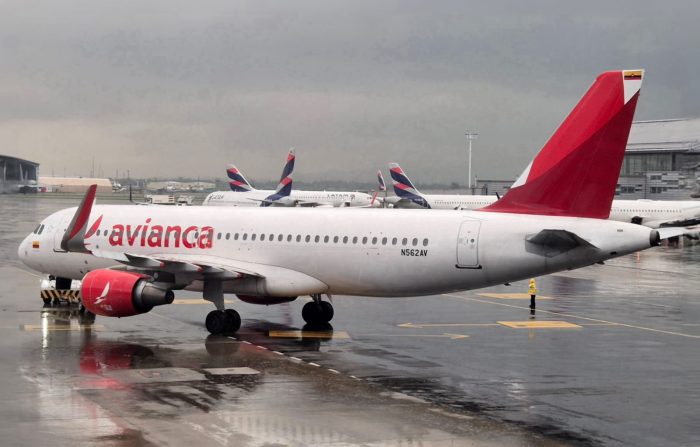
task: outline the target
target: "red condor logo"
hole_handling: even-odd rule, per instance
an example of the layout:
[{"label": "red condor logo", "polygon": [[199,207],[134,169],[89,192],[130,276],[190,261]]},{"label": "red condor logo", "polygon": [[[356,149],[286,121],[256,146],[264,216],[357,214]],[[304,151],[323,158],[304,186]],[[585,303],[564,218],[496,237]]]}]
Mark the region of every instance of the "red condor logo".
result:
[{"label": "red condor logo", "polygon": [[[196,248],[205,249],[212,248],[214,236],[214,228],[210,226],[188,226],[184,228],[179,225],[149,225],[152,218],[147,218],[144,224],[133,226],[129,224],[114,224],[109,232],[108,240],[111,246],[121,246],[162,247],[187,248]],[[86,233],[85,238],[93,236],[101,224],[103,216],[100,216]]]}]

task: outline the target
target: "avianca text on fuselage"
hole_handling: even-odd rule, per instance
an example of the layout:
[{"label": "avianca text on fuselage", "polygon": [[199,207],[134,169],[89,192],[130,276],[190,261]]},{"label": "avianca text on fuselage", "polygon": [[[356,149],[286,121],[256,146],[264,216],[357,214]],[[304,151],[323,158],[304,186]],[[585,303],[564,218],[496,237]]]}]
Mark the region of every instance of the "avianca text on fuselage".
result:
[{"label": "avianca text on fuselage", "polygon": [[[108,241],[111,246],[128,246],[176,248],[181,247],[191,249],[197,248],[206,249],[212,248],[215,230],[210,226],[198,226],[192,225],[184,227],[180,225],[163,225],[157,224],[151,225],[151,218],[147,218],[143,224],[136,225],[126,224],[114,224],[109,231]],[[86,239],[93,235],[88,232]]]}]

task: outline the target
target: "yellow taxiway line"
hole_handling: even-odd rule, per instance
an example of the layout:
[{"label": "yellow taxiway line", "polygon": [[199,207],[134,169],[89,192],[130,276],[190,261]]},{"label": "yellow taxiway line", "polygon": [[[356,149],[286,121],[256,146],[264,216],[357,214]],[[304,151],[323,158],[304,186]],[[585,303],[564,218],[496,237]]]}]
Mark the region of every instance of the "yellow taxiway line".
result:
[{"label": "yellow taxiway line", "polygon": [[290,330],[271,330],[268,334],[269,337],[274,338],[321,339],[349,339],[350,337],[348,333],[344,331],[312,331]]},{"label": "yellow taxiway line", "polygon": [[[492,298],[510,300],[530,300],[530,295],[526,293],[479,293],[476,295]],[[538,300],[553,300],[554,298],[546,296],[537,295],[536,298]]]},{"label": "yellow taxiway line", "polygon": [[[651,332],[677,336],[696,339],[700,339],[700,335],[696,335],[658,329],[624,323],[616,322],[577,315],[568,313],[550,311],[538,309],[537,312],[563,317],[572,318],[617,326],[631,328]],[[452,294],[444,294],[441,296],[476,302],[513,308],[529,311],[529,307],[521,306],[499,302],[485,300]]]}]

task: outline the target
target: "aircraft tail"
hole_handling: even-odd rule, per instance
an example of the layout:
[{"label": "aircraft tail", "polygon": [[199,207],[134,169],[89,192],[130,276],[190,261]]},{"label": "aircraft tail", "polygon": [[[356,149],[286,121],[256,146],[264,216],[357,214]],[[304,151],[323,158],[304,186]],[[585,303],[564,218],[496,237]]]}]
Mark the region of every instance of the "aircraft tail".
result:
[{"label": "aircraft tail", "polygon": [[498,201],[481,210],[494,212],[600,218],[608,218],[644,74],[644,70],[622,70],[602,73],[506,194]]},{"label": "aircraft tail", "polygon": [[229,179],[229,184],[232,191],[237,192],[247,192],[255,190],[255,189],[245,178],[240,170],[236,166],[231,164],[227,166],[227,175]]},{"label": "aircraft tail", "polygon": [[290,148],[285,165],[278,185],[274,193],[267,197],[261,206],[268,206],[277,201],[285,197],[289,197],[291,193],[293,184],[292,177],[295,161],[295,148]]},{"label": "aircraft tail", "polygon": [[386,191],[386,186],[381,170],[378,170],[377,172],[378,188],[379,191]]},{"label": "aircraft tail", "polygon": [[430,208],[430,206],[422,195],[415,187],[399,165],[398,163],[390,163],[389,166],[394,192],[399,198],[413,202],[421,207]]}]

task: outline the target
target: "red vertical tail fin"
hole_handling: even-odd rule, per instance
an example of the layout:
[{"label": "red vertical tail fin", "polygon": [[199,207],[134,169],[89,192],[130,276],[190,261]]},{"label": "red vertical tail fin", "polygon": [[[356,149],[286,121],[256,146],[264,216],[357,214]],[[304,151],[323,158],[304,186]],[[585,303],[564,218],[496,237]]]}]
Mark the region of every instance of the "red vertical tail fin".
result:
[{"label": "red vertical tail fin", "polygon": [[607,72],[599,75],[595,82],[507,193],[498,201],[481,210],[495,212],[568,216],[598,218],[608,218],[642,82],[643,70],[625,70]]}]

